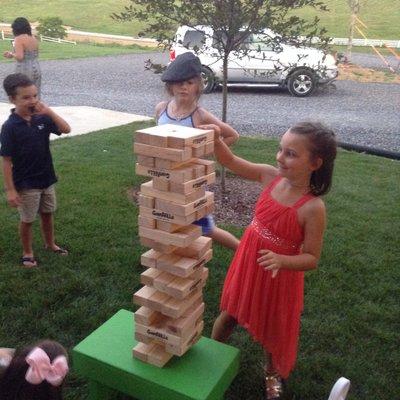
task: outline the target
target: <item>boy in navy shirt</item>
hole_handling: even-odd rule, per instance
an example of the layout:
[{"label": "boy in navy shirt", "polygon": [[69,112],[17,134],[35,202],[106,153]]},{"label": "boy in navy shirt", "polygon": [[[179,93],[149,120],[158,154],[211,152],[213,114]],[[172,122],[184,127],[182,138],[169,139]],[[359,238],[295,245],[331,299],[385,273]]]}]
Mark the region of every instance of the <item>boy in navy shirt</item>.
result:
[{"label": "boy in navy shirt", "polygon": [[32,248],[32,225],[39,212],[41,220],[41,226],[46,248],[61,255],[67,255],[68,251],[60,247],[55,243],[54,234],[53,216],[56,206],[56,202],[54,186],[57,180],[54,170],[49,143],[50,133],[61,134],[70,132],[70,125],[46,105],[38,100],[38,90],[31,80],[25,75],[17,73],[9,75],[4,79],[3,86],[10,100],[15,106],[6,122],[2,126],[0,138],[0,155],[2,159],[4,182],[4,187],[9,205],[18,208],[20,219],[19,231],[23,249],[21,264],[26,267],[36,267],[37,263]]}]

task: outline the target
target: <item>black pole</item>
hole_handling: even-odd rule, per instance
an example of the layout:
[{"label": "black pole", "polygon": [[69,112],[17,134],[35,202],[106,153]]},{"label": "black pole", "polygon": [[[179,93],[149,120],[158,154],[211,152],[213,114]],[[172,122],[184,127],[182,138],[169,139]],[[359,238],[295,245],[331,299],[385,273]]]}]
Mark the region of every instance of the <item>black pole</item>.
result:
[{"label": "black pole", "polygon": [[396,152],[370,147],[353,144],[341,142],[338,142],[338,146],[346,150],[369,154],[383,157],[398,160],[400,160],[400,152]]}]

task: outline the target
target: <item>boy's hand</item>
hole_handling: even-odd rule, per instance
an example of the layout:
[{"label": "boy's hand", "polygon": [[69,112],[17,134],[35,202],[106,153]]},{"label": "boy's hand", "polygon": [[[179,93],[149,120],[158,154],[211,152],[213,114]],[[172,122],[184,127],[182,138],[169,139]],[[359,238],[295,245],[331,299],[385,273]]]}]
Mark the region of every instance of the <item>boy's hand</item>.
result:
[{"label": "boy's hand", "polygon": [[21,200],[16,190],[8,190],[7,193],[7,201],[10,207],[16,208],[17,207],[20,205],[21,205]]},{"label": "boy's hand", "polygon": [[34,111],[35,114],[39,114],[50,115],[51,111],[51,109],[44,103],[40,101],[39,101],[35,104]]},{"label": "boy's hand", "polygon": [[201,125],[196,128],[200,129],[209,130],[214,130],[214,140],[218,140],[221,135],[221,129],[218,125],[214,124],[208,124],[204,125]]}]

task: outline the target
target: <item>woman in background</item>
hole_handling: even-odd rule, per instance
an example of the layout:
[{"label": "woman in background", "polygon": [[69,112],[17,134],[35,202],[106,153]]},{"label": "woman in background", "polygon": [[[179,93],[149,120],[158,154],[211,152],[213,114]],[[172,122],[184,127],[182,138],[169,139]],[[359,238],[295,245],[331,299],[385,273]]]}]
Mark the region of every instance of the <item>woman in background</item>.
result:
[{"label": "woman in background", "polygon": [[21,73],[29,77],[34,83],[38,90],[38,94],[40,98],[41,86],[41,72],[38,60],[38,41],[32,34],[32,30],[28,20],[23,17],[17,17],[12,24],[12,30],[15,38],[13,46],[13,51],[6,51],[3,55],[7,58],[13,58],[17,61],[15,73]]}]

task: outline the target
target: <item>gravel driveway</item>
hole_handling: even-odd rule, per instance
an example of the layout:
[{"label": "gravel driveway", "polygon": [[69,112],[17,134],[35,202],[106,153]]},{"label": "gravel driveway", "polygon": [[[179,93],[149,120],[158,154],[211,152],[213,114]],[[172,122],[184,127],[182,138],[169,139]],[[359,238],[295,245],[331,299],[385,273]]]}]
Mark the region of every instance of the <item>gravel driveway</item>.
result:
[{"label": "gravel driveway", "polygon": [[[231,89],[228,100],[228,120],[242,135],[251,136],[258,135],[277,136],[286,130],[292,123],[309,118],[322,120],[337,132],[340,141],[394,151],[400,152],[400,119],[399,115],[400,97],[400,85],[371,83],[366,84],[349,81],[337,81],[337,90],[319,90],[309,98],[294,98],[283,89]],[[167,54],[147,53],[146,54],[126,55],[84,59],[49,61],[42,61],[43,83],[42,91],[45,101],[54,106],[82,105],[98,107],[152,116],[157,102],[167,98],[159,76],[144,70],[144,61],[151,58],[153,62],[167,63]],[[201,104],[219,117],[221,114],[221,90],[208,95],[202,95]],[[13,64],[0,63],[0,79],[13,71]],[[2,91],[0,101],[8,101]]]}]

